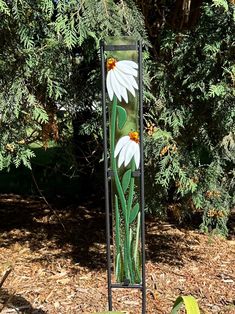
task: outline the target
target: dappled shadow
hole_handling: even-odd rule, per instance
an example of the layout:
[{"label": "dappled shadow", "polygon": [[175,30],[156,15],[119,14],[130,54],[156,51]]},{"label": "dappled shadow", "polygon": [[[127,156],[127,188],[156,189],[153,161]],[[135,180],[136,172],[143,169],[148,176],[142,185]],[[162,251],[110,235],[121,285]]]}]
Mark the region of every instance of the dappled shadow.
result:
[{"label": "dappled shadow", "polygon": [[184,230],[182,231],[173,225],[165,222],[160,222],[156,220],[152,219],[147,222],[146,250],[146,254],[147,260],[151,260],[152,262],[161,263],[177,266],[183,266],[185,259],[197,261],[202,259],[200,256],[195,255],[194,248],[200,242],[195,238],[193,239],[186,236],[186,231]]},{"label": "dappled shadow", "polygon": [[[7,301],[16,290],[19,294],[14,294],[13,304],[21,304],[25,307],[23,313],[44,314],[39,305],[48,313],[80,313],[85,303],[89,309],[96,304],[105,304],[107,278],[105,270],[106,266],[105,225],[105,214],[101,207],[93,202],[86,202],[83,206],[59,204],[52,206],[56,212],[50,209],[42,200],[34,198],[23,198],[12,195],[0,195],[0,236],[1,256],[3,269],[11,264],[15,273],[7,286],[9,295],[0,305]],[[155,295],[159,295],[163,299],[176,293],[196,295],[202,302],[206,294],[205,302],[213,303],[216,294],[218,309],[223,308],[225,303],[232,306],[233,296],[229,284],[233,279],[233,271],[231,258],[235,241],[227,241],[220,239],[211,239],[192,230],[190,225],[188,229],[166,222],[146,216],[146,243],[148,298],[148,304],[153,309],[156,302]],[[121,304],[123,297],[120,293],[120,298],[116,304]],[[207,287],[220,287],[215,291]],[[135,296],[131,295],[127,298],[128,303],[130,297]],[[69,310],[75,307],[77,311]],[[198,287],[203,287],[200,291]]]},{"label": "dappled shadow", "polygon": [[105,238],[105,216],[99,207],[94,208],[91,204],[87,203],[86,206],[71,206],[50,209],[42,200],[33,198],[26,198],[22,199],[20,196],[12,195],[2,195],[0,199],[0,245],[3,247],[8,247],[16,243],[25,244],[30,250],[34,251],[41,252],[41,260],[47,260],[63,257],[72,257],[75,263],[79,263],[80,265],[98,269],[106,267]]},{"label": "dappled shadow", "polygon": [[[3,247],[8,247],[16,243],[27,246],[31,251],[40,253],[38,257],[32,256],[32,261],[49,262],[59,258],[72,258],[75,263],[93,269],[106,269],[106,251],[105,228],[105,214],[100,205],[91,201],[79,206],[75,205],[63,206],[57,206],[50,209],[41,199],[31,198],[22,198],[16,195],[2,195],[0,199],[0,245]],[[170,265],[176,265],[183,266],[185,257],[195,260],[199,258],[194,255],[192,248],[192,239],[185,238],[185,233],[176,228],[172,225],[167,225],[167,223],[161,223],[151,218],[147,221],[146,240],[146,252],[147,260],[159,263],[166,263]]]},{"label": "dappled shadow", "polygon": [[[37,309],[32,306],[30,302],[25,299],[25,298],[18,294],[10,294],[7,289],[0,288],[0,312],[3,313],[10,313],[14,314],[14,313],[35,314],[45,314],[46,312],[41,309]],[[10,312],[7,311],[9,310]]]}]

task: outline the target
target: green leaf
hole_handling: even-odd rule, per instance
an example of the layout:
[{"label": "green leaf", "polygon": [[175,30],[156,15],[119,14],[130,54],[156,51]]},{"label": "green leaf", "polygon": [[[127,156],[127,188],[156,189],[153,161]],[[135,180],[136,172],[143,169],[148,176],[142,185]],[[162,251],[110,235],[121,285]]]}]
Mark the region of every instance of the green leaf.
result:
[{"label": "green leaf", "polygon": [[115,271],[115,275],[118,281],[119,279],[120,281],[120,253],[118,253],[116,257],[115,266],[116,267]]},{"label": "green leaf", "polygon": [[130,225],[136,218],[139,212],[139,203],[137,203],[133,208],[130,213],[129,221]]},{"label": "green leaf", "polygon": [[131,177],[131,169],[127,170],[124,174],[122,178],[122,184],[123,192],[125,193],[129,185]]},{"label": "green leaf", "polygon": [[1,12],[7,15],[10,15],[9,7],[7,5],[3,0],[0,0],[0,12]]},{"label": "green leaf", "polygon": [[120,216],[119,209],[118,198],[116,194],[115,196],[115,220],[117,221],[115,221],[116,243],[117,248],[119,251],[120,241]]},{"label": "green leaf", "polygon": [[123,253],[121,249],[120,250],[120,269],[119,278],[117,278],[117,280],[120,279],[118,280],[123,281],[124,275],[125,277],[124,260]]},{"label": "green leaf", "polygon": [[176,300],[171,312],[171,314],[177,314],[183,304],[185,305],[186,313],[189,314],[200,314],[200,312],[198,304],[196,300],[193,296],[179,296]]},{"label": "green leaf", "polygon": [[46,123],[50,120],[49,119],[48,115],[46,111],[43,107],[38,105],[33,108],[33,117],[37,122],[42,123]]},{"label": "green leaf", "polygon": [[120,255],[120,216],[119,211],[118,198],[116,194],[115,197],[115,237],[116,255],[116,271],[115,269],[116,278],[120,278],[121,267],[120,262],[121,264]]},{"label": "green leaf", "polygon": [[126,110],[122,107],[121,106],[117,106],[118,116],[118,128],[121,130],[125,124],[127,120],[127,115]]},{"label": "green leaf", "polygon": [[221,7],[224,8],[225,11],[228,11],[228,2],[225,0],[213,0],[213,6],[217,7]]}]

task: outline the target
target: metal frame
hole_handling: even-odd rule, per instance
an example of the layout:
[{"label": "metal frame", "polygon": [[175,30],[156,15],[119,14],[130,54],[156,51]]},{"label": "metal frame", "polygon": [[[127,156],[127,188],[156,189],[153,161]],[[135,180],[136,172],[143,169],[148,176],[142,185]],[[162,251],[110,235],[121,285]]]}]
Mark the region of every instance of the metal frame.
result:
[{"label": "metal frame", "polygon": [[[135,45],[107,45],[101,40],[100,47],[101,62],[102,82],[102,98],[103,120],[103,135],[104,157],[104,170],[105,192],[106,227],[107,260],[107,269],[108,291],[108,305],[109,311],[112,311],[112,289],[120,288],[135,289],[140,289],[142,293],[142,314],[146,314],[146,290],[145,267],[145,229],[144,198],[144,157],[143,150],[144,152],[143,143],[143,78],[142,55],[142,44],[139,40]],[[111,260],[111,250],[110,246],[111,242],[110,223],[111,216],[110,207],[110,187],[109,180],[112,175],[112,171],[108,167],[108,146],[107,141],[108,137],[107,114],[106,97],[105,76],[106,72],[105,65],[105,60],[104,51],[130,51],[134,50],[138,51],[138,55],[139,75],[138,79],[139,87],[139,111],[140,145],[140,171],[134,171],[131,176],[140,177],[140,199],[141,221],[141,242],[142,264],[142,280],[141,284],[130,285],[128,281],[121,284],[115,283],[114,285],[111,280],[111,269],[112,265]]]}]

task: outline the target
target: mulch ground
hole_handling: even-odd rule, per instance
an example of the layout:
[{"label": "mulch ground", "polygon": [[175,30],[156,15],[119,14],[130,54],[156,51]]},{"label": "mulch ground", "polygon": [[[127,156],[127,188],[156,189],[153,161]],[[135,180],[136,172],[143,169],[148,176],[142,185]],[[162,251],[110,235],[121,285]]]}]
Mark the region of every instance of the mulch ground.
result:
[{"label": "mulch ground", "polygon": [[[103,211],[92,204],[87,203],[83,206],[60,206],[52,211],[41,199],[25,198],[14,195],[0,195],[0,279],[8,269],[13,269],[0,289],[0,313],[67,314],[89,313],[107,310],[106,264],[105,241],[105,217]],[[202,313],[235,313],[235,239],[232,234],[227,240],[219,237],[204,235],[194,230],[180,228],[165,222],[147,220],[146,226],[147,284],[147,314],[153,314],[158,313],[169,314],[174,301],[178,295],[194,295],[199,302]],[[113,299],[114,309],[126,311],[126,313],[135,314],[140,313],[141,295],[137,290],[114,290]]]}]

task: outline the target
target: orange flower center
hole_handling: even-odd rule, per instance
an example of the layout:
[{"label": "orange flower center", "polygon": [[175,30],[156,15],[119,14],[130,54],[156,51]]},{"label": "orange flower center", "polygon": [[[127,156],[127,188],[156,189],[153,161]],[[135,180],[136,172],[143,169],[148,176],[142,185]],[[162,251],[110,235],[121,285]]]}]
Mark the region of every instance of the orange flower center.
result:
[{"label": "orange flower center", "polygon": [[136,132],[129,132],[129,136],[131,140],[137,142],[135,143],[139,143],[139,133],[135,131]]},{"label": "orange flower center", "polygon": [[108,71],[115,68],[117,60],[114,58],[109,58],[107,61],[107,67]]}]

